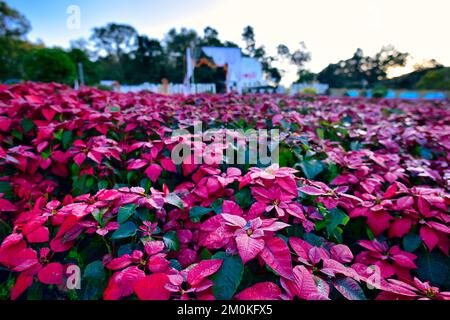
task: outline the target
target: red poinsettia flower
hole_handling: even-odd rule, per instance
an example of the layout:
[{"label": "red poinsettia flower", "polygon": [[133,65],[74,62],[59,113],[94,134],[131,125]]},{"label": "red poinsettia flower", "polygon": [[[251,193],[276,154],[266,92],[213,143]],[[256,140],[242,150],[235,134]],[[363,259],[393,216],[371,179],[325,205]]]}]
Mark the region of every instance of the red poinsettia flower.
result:
[{"label": "red poinsettia flower", "polygon": [[389,279],[384,287],[384,291],[379,294],[376,299],[379,300],[450,300],[450,292],[443,292],[437,287],[431,286],[429,281],[423,282],[416,278],[414,278],[413,281],[402,281],[394,279]]},{"label": "red poinsettia flower", "polygon": [[413,261],[418,257],[411,253],[402,250],[397,246],[390,247],[384,242],[379,243],[376,239],[372,241],[362,240],[358,243],[367,250],[362,252],[356,257],[356,261],[366,265],[375,265],[379,267],[383,278],[389,278],[394,275],[397,275],[401,279],[410,279],[410,271],[417,268],[416,264]]},{"label": "red poinsettia flower", "polygon": [[301,205],[297,202],[292,201],[294,197],[292,194],[284,192],[279,186],[273,185],[268,189],[261,187],[252,187],[251,189],[253,197],[257,200],[259,206],[265,205],[265,211],[268,212],[275,210],[277,217],[283,217],[287,214],[291,215],[304,221],[306,218],[303,212]]},{"label": "red poinsettia flower", "polygon": [[53,284],[57,285],[62,284],[63,276],[63,265],[57,262],[50,262],[53,255],[49,248],[41,248],[38,255],[36,251],[31,248],[27,247],[22,234],[14,233],[5,238],[0,248],[0,263],[6,266],[13,271],[20,273],[11,292],[11,299],[15,300],[30,286],[32,285],[35,275],[42,284]]},{"label": "red poinsettia flower", "polygon": [[393,218],[388,212],[392,207],[393,203],[391,198],[395,196],[398,188],[397,184],[392,184],[381,197],[377,197],[370,194],[362,194],[361,198],[363,201],[362,206],[357,207],[350,212],[350,218],[363,217],[367,217],[367,223],[373,232],[375,236],[379,236],[382,232],[389,228],[390,222]]}]

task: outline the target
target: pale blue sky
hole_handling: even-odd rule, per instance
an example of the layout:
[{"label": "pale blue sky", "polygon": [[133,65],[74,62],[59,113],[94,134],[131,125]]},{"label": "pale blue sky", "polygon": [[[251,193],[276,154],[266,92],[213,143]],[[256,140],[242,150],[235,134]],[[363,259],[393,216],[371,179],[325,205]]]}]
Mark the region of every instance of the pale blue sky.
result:
[{"label": "pale blue sky", "polygon": [[[69,46],[70,40],[89,36],[93,27],[100,26],[112,21],[126,23],[132,25],[140,32],[161,40],[170,27],[190,27],[201,33],[204,27],[211,26],[218,29],[221,39],[230,40],[242,45],[241,34],[244,26],[251,25],[255,28],[257,42],[266,46],[272,54],[279,43],[284,43],[292,49],[303,39],[312,53],[313,60],[307,65],[314,71],[319,71],[329,63],[350,57],[357,47],[361,47],[367,54],[372,54],[379,50],[383,44],[392,44],[401,50],[410,52],[416,59],[435,58],[446,65],[450,65],[450,20],[448,16],[450,9],[450,0],[247,0],[56,0],[5,0],[8,4],[25,14],[32,24],[33,30],[29,36],[31,40],[41,39],[48,45]],[[81,10],[81,28],[77,30],[70,30],[65,26],[68,16],[66,12],[68,5],[78,5]]]}]

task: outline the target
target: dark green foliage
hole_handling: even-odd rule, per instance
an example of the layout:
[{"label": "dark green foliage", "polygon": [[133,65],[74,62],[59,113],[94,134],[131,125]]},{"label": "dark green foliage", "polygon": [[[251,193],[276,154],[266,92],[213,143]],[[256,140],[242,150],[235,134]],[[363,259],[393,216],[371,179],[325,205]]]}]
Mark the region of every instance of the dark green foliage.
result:
[{"label": "dark green foliage", "polygon": [[75,64],[70,57],[64,50],[57,48],[43,48],[41,49],[35,49],[26,54],[23,61],[24,73],[27,80],[43,82],[55,82],[67,84],[73,84],[73,82],[76,78],[76,69]]}]

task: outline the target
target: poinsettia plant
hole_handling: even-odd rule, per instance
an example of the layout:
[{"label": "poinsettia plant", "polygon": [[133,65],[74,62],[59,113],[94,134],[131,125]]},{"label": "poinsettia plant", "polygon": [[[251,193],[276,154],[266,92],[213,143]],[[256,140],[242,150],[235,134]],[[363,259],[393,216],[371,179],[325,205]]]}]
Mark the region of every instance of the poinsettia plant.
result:
[{"label": "poinsettia plant", "polygon": [[[424,299],[449,300],[450,168],[450,110],[448,102],[356,99],[249,94],[166,96],[145,92],[129,94],[102,91],[86,87],[76,90],[57,84],[24,83],[0,88],[0,299],[44,299],[107,300],[130,299],[152,300],[229,299],[245,300]],[[207,135],[209,129],[237,138],[250,139],[233,130],[262,129],[280,131],[279,158],[277,163],[250,162],[248,153],[238,165],[224,155],[227,148]],[[178,162],[172,155],[181,144],[191,147],[195,153]],[[195,125],[202,122],[204,132],[196,132]],[[203,154],[204,162],[195,162],[196,154]]]}]

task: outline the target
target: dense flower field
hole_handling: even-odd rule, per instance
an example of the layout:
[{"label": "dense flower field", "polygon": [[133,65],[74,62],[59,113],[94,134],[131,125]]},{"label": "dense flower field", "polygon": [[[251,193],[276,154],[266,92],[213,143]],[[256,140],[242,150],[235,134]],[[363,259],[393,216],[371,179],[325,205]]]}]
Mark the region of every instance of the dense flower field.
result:
[{"label": "dense flower field", "polygon": [[[0,88],[0,299],[413,299],[450,299],[449,242],[450,167],[450,106],[448,102],[380,100],[320,97],[292,97],[268,95],[224,95],[162,96],[149,93],[121,94],[87,88],[77,91],[61,85],[28,83]],[[251,165],[174,163],[170,154],[176,144],[171,133],[179,128],[190,129],[194,121],[201,121],[206,128],[242,129],[277,128],[281,131],[280,162],[267,167]],[[197,148],[205,149],[208,143],[201,143]]]}]

